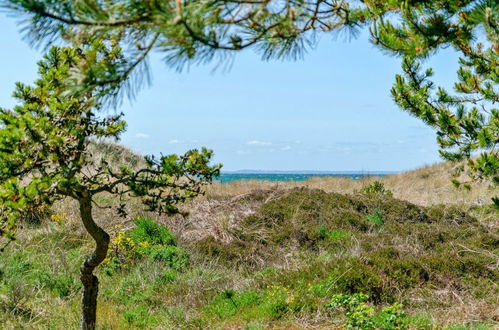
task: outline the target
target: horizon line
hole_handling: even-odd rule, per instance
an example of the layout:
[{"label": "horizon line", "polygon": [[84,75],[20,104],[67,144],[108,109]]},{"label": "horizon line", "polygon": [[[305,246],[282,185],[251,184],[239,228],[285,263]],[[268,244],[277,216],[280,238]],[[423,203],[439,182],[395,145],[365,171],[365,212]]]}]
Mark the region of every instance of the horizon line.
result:
[{"label": "horizon line", "polygon": [[396,174],[404,171],[397,171],[375,170],[341,170],[337,171],[331,170],[267,170],[245,169],[238,170],[222,170],[220,174]]}]

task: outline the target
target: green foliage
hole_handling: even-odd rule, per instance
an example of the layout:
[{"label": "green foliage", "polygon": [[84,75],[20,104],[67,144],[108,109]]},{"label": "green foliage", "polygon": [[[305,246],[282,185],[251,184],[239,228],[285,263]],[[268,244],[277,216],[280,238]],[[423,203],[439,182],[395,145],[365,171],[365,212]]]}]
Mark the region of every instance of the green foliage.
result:
[{"label": "green foliage", "polygon": [[364,194],[376,194],[389,196],[393,196],[393,192],[390,190],[385,188],[384,184],[379,181],[375,181],[369,185],[362,188],[360,192]]},{"label": "green foliage", "polygon": [[[467,174],[475,181],[489,180],[494,187],[499,181],[499,157],[496,146],[499,141],[499,111],[492,106],[499,98],[497,92],[493,90],[493,85],[499,82],[497,71],[497,54],[491,50],[484,52],[479,48],[476,53],[465,54],[469,59],[461,59],[461,65],[458,75],[459,81],[455,85],[456,96],[451,95],[442,88],[435,88],[431,79],[432,73],[429,69],[423,72],[421,62],[410,58],[405,58],[403,64],[404,75],[397,76],[396,84],[392,89],[392,95],[399,106],[422,120],[427,124],[437,129],[438,142],[441,148],[440,153],[442,157],[448,160],[462,163],[456,169],[456,176],[467,169]],[[453,184],[469,189],[469,185],[454,178]]]},{"label": "green foliage", "polygon": [[493,197],[492,200],[494,205],[496,209],[499,209],[499,197]]},{"label": "green foliage", "polygon": [[[499,157],[497,145],[499,141],[499,112],[496,106],[499,96],[496,86],[499,81],[498,69],[499,7],[497,1],[430,1],[405,5],[403,1],[390,1],[383,5],[379,2],[379,17],[374,19],[372,33],[376,43],[389,52],[403,56],[402,66],[403,74],[396,76],[396,81],[391,91],[394,101],[403,109],[437,130],[437,141],[440,147],[440,154],[445,159],[457,162],[456,177],[465,171],[473,181],[488,181],[495,187],[499,182]],[[454,84],[454,94],[437,85],[431,80],[433,69],[423,67],[423,60],[438,49],[451,46],[460,54],[457,80]],[[393,7],[400,10],[398,19],[388,18]],[[457,178],[452,182],[469,190],[469,182],[460,182]]]},{"label": "green foliage", "polygon": [[[189,151],[182,156],[174,155],[144,158],[143,166],[113,168],[104,157],[98,162],[93,162],[90,151],[93,141],[106,138],[117,139],[126,127],[121,114],[106,117],[99,114],[109,93],[113,93],[113,85],[106,82],[115,79],[117,69],[122,61],[121,49],[117,44],[93,36],[85,39],[82,48],[70,47],[52,47],[38,64],[40,77],[36,80],[33,87],[18,83],[14,96],[20,103],[11,110],[0,108],[0,236],[13,240],[18,221],[37,210],[50,207],[59,199],[71,198],[77,201],[80,207],[80,217],[85,228],[97,244],[94,252],[86,259],[81,268],[83,291],[97,292],[98,281],[93,280],[93,270],[105,260],[108,251],[109,235],[93,221],[92,208],[95,196],[104,193],[120,197],[111,201],[117,202],[117,215],[126,217],[126,199],[135,197],[140,199],[147,210],[170,214],[180,213],[178,206],[185,201],[200,195],[202,186],[210,182],[220,171],[220,165],[209,166],[213,151],[205,149]],[[146,234],[151,241],[138,242],[136,250],[132,238],[125,249],[128,254],[148,255],[175,268],[183,268],[187,263],[187,255],[170,244],[171,237],[165,237],[165,231],[143,220],[139,225],[140,230],[135,233],[137,239]],[[41,281],[62,297],[69,296],[73,287],[72,278],[44,274]],[[86,305],[80,310],[85,314],[82,318],[91,328],[96,315],[89,305],[97,303],[97,296],[88,295],[90,299],[82,299]],[[120,260],[110,260],[107,273],[111,273],[119,267]],[[61,225],[63,217],[55,216],[53,221]],[[74,79],[84,82],[79,85],[74,83]]]},{"label": "green foliage", "polygon": [[189,255],[177,247],[173,246],[162,246],[164,247],[151,248],[150,251],[146,252],[152,259],[163,262],[169,266],[175,269],[180,270],[184,269],[188,265],[189,259]]},{"label": "green foliage", "polygon": [[[293,191],[291,196],[277,196],[265,210],[267,217],[279,210],[286,215],[279,226],[286,227],[293,218],[305,223],[310,235],[318,238],[308,245],[299,246],[294,239],[282,239],[282,246],[266,240],[261,245],[244,245],[245,249],[232,251],[234,243],[218,246],[233,252],[234,260],[224,260],[225,253],[207,262],[194,243],[185,247],[192,256],[189,267],[178,270],[147,255],[132,257],[126,267],[121,263],[112,276],[101,278],[99,323],[106,328],[176,328],[281,327],[309,324],[331,328],[337,327],[346,322],[344,307],[325,308],[337,294],[349,296],[363,293],[370,297],[362,303],[375,311],[368,319],[379,329],[402,329],[406,327],[421,329],[440,328],[454,321],[433,311],[455,312],[455,298],[440,295],[450,287],[470,306],[477,303],[492,310],[497,303],[495,282],[499,279],[494,255],[499,245],[496,236],[489,228],[467,214],[464,208],[459,211],[444,205],[436,205],[430,209],[418,207],[419,212],[428,212],[428,219],[418,222],[415,211],[405,222],[399,220],[407,208],[395,208],[393,199],[380,210],[390,209],[382,231],[374,236],[368,230],[346,221],[341,222],[332,215],[348,207],[363,210],[358,220],[365,223],[364,217],[380,202],[375,195],[370,197],[354,195],[341,200],[341,195],[304,191]],[[13,241],[0,258],[0,318],[9,325],[55,328],[78,327],[77,307],[78,301],[77,271],[84,254],[91,246],[82,235],[74,233],[73,224],[64,223],[43,234],[38,228],[28,228],[25,233],[26,241]],[[136,225],[123,233],[123,241],[135,230],[141,241],[156,242],[176,241],[169,231],[155,223],[140,218]],[[321,225],[325,228],[345,228],[352,238],[335,241],[329,238],[319,238],[317,232]],[[469,329],[479,322],[493,328],[492,316],[484,315],[477,321],[463,321]],[[252,256],[246,249],[262,250],[271,249],[257,256],[260,264],[251,261]],[[317,210],[307,198],[322,199],[324,208]],[[298,213],[289,211],[286,206],[297,208],[297,199],[303,204]],[[400,302],[409,315],[402,317],[396,302]],[[72,284],[63,274],[73,274]],[[48,300],[54,301],[50,309],[46,308]],[[328,210],[330,203],[338,203]]]},{"label": "green foliage", "polygon": [[348,231],[340,229],[334,229],[330,231],[329,232],[325,226],[320,226],[318,232],[319,230],[319,234],[322,239],[330,239],[334,241],[344,240],[348,240],[351,236],[351,235]]},{"label": "green foliage", "polygon": [[[91,161],[88,148],[94,139],[109,138],[118,138],[126,127],[121,115],[102,117],[96,113],[102,108],[101,97],[107,89],[93,79],[87,89],[72,89],[70,83],[74,71],[83,66],[91,66],[96,63],[117,61],[112,55],[115,49],[103,42],[94,41],[82,49],[53,47],[39,64],[40,77],[33,87],[18,83],[14,96],[21,102],[12,110],[0,109],[0,201],[3,216],[0,220],[0,235],[12,237],[16,222],[27,212],[48,207],[63,196],[79,200],[84,196],[93,196],[103,192],[124,196],[140,197],[149,210],[170,213],[178,212],[176,205],[199,194],[202,185],[211,181],[212,177],[218,174],[220,166],[208,166],[212,153],[204,148],[200,151],[192,150],[181,156],[174,155],[164,156],[158,159],[151,157],[146,158],[146,166],[137,170],[122,167],[117,171],[110,168],[105,158],[96,164]],[[118,209],[121,215],[125,213],[123,201]],[[93,173],[90,178],[87,173]]]},{"label": "green foliage", "polygon": [[37,281],[40,286],[45,287],[53,292],[61,298],[65,298],[74,293],[79,291],[81,284],[70,274],[56,274],[52,272],[46,272],[42,271],[37,274]]},{"label": "green foliage", "polygon": [[221,319],[228,319],[242,313],[246,315],[247,321],[254,320],[261,318],[265,318],[275,320],[281,319],[291,312],[297,307],[294,294],[286,287],[277,285],[268,285],[264,291],[257,291],[251,290],[243,292],[239,292],[229,289],[224,290],[219,293],[207,307],[207,311],[214,314]]},{"label": "green foliage", "polygon": [[156,223],[153,219],[149,218],[134,218],[135,227],[127,233],[127,236],[131,238],[135,243],[143,242],[147,242],[151,245],[170,245],[174,246],[176,245],[173,234],[169,231],[167,227]]},{"label": "green foliage", "polygon": [[[128,198],[139,198],[149,211],[171,214],[179,213],[178,205],[199,195],[203,186],[219,173],[220,165],[209,166],[213,151],[205,149],[189,151],[183,155],[171,155],[145,158],[142,167],[130,168],[124,165],[115,170],[104,157],[98,163],[92,160],[90,147],[96,139],[118,139],[127,126],[121,115],[103,116],[99,113],[103,108],[107,96],[114,91],[114,83],[107,84],[109,79],[114,80],[122,59],[121,48],[116,43],[93,36],[85,39],[81,48],[71,47],[52,47],[42,61],[38,62],[40,76],[32,87],[18,82],[14,96],[20,103],[11,110],[0,108],[0,237],[6,237],[12,240],[17,224],[22,217],[38,209],[47,208],[62,198],[72,198],[78,202],[83,225],[96,244],[95,250],[84,262],[80,270],[84,296],[91,298],[82,300],[82,321],[89,323],[81,327],[94,327],[95,310],[88,307],[97,304],[97,283],[92,274],[95,268],[105,260],[108,251],[109,235],[93,221],[92,208],[95,196],[104,193],[117,197],[117,215],[126,217],[126,203]],[[187,255],[174,246],[164,230],[144,220],[138,224],[139,230],[133,234],[135,239],[147,238],[151,241],[137,242],[137,249],[131,237],[125,250],[128,254],[146,255],[179,269],[187,265]],[[72,277],[41,274],[41,282],[62,297],[68,296],[73,289]],[[111,260],[107,273],[111,274],[120,264],[115,260]],[[62,218],[56,217],[55,222],[61,226]],[[75,85],[75,80],[83,83]],[[94,291],[95,295],[86,294]]]},{"label": "green foliage", "polygon": [[144,305],[140,305],[136,307],[132,307],[125,311],[122,317],[123,320],[126,325],[138,328],[142,328],[156,326],[158,325],[155,315],[151,312],[147,306]]},{"label": "green foliage", "polygon": [[[337,265],[334,269],[327,268],[328,273],[326,278],[322,280],[316,280],[309,283],[307,291],[314,296],[323,298],[330,297],[336,293],[353,294],[364,292],[368,292],[372,299],[378,302],[393,300],[388,291],[384,292],[382,287],[383,283],[381,279],[374,269],[360,262],[355,258],[335,259]],[[307,271],[313,273],[314,269],[319,266],[319,263],[310,265],[311,267]]]},{"label": "green foliage", "polygon": [[[173,235],[166,226],[158,224],[153,220],[149,218],[136,218],[134,221],[135,227],[129,231],[118,230],[115,234],[111,241],[112,244],[110,253],[108,257],[105,261],[105,274],[112,275],[118,269],[131,267],[136,262],[146,257],[152,260],[160,262],[176,270],[181,270],[185,269],[189,262],[189,255],[184,250],[177,246]],[[167,274],[165,280],[173,276]]]},{"label": "green foliage", "polygon": [[390,330],[399,329],[405,329],[409,328],[405,312],[401,311],[402,306],[397,303],[392,305],[384,308],[380,312],[375,315],[375,322],[378,328]]},{"label": "green foliage", "polygon": [[236,314],[239,309],[255,306],[262,302],[262,297],[259,293],[252,291],[247,292],[243,293],[237,293],[233,290],[227,289],[220,292],[219,294],[212,302],[208,307],[209,311],[213,313],[218,317],[222,319],[227,318]]},{"label": "green foliage", "polygon": [[322,1],[274,3],[255,1],[246,2],[222,1],[180,1],[170,0],[158,2],[144,2],[129,0],[113,3],[103,0],[64,1],[34,0],[4,0],[2,5],[11,11],[28,18],[30,23],[27,27],[28,37],[36,44],[48,44],[56,38],[68,38],[77,43],[89,35],[96,35],[120,45],[126,55],[126,61],[117,66],[113,75],[107,80],[112,83],[124,83],[133,91],[147,76],[146,59],[152,50],[162,51],[166,63],[179,70],[189,63],[206,63],[215,59],[224,60],[233,52],[251,47],[259,51],[263,59],[280,58],[298,58],[316,43],[314,35],[306,32],[315,29],[326,31],[336,31],[341,29],[353,32],[368,19],[367,14],[357,6],[351,6],[347,3],[331,3]]},{"label": "green foliage", "polygon": [[408,327],[405,320],[406,314],[400,310],[401,306],[398,303],[384,308],[378,313],[375,312],[375,309],[367,304],[369,296],[364,294],[355,294],[351,295],[339,294],[333,297],[331,303],[327,305],[327,307],[340,308],[344,310],[346,321],[343,327],[357,329],[372,329],[376,328],[387,329],[407,329]]},{"label": "green foliage", "polygon": [[365,303],[369,296],[363,294],[345,295],[340,294],[333,297],[332,301],[327,307],[343,308],[345,312],[346,322],[343,326],[346,328],[363,329],[373,329],[374,327],[373,317],[374,313],[374,309]]},{"label": "green foliage", "polygon": [[375,209],[372,213],[368,214],[365,219],[369,222],[373,224],[374,224],[374,226],[378,228],[382,226],[385,222],[384,216],[383,215],[380,209]]},{"label": "green foliage", "polygon": [[[317,300],[340,294],[366,293],[374,303],[392,303],[399,300],[400,295],[410,295],[413,290],[432,290],[446,287],[450,280],[464,290],[475,288],[475,297],[486,297],[486,288],[492,289],[488,278],[498,279],[498,274],[493,255],[488,252],[497,250],[497,238],[489,230],[460,206],[437,205],[427,208],[415,205],[386,196],[372,195],[343,195],[315,190],[298,189],[285,192],[266,203],[254,214],[241,221],[236,233],[238,239],[227,244],[211,238],[199,241],[195,245],[198,251],[208,256],[216,258],[229,267],[250,269],[252,274],[256,269],[263,268],[255,276],[262,287],[268,284],[280,283],[292,289],[307,292],[296,296],[306,301],[310,309],[317,310]],[[295,271],[274,269],[267,266],[286,262],[300,268]],[[351,238],[335,239],[347,232]],[[276,255],[275,251],[286,251],[287,257],[280,253]],[[462,250],[459,246],[466,246],[470,250]]]},{"label": "green foliage", "polygon": [[78,278],[75,274],[82,259],[79,248],[73,248],[65,244],[64,233],[58,232],[57,235],[47,235],[34,237],[28,242],[23,242],[23,249],[17,247],[8,253],[4,252],[0,261],[0,267],[2,271],[0,277],[0,313],[12,314],[24,317],[26,322],[35,316],[37,311],[33,309],[32,300],[41,298],[46,301],[56,299],[67,304],[75,298],[81,287]]}]

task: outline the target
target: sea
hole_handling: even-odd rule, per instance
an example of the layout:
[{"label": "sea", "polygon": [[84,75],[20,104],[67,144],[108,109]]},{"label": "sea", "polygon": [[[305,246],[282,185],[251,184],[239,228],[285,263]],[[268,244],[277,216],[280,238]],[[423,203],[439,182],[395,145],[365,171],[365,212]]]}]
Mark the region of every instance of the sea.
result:
[{"label": "sea", "polygon": [[389,174],[393,174],[396,172],[329,172],[325,173],[309,172],[222,172],[217,181],[221,183],[227,183],[235,181],[253,180],[264,181],[282,182],[289,181],[305,181],[311,178],[320,177],[344,177],[356,180],[366,177],[381,177]]}]

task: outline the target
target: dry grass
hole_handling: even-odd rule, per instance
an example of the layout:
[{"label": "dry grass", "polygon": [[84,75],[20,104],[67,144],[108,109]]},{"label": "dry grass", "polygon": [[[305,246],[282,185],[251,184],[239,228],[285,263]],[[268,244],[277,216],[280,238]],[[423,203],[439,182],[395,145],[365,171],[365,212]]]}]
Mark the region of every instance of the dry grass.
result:
[{"label": "dry grass", "polygon": [[[335,177],[318,177],[300,182],[278,182],[251,180],[236,181],[225,184],[215,183],[206,188],[206,198],[210,200],[232,200],[258,190],[270,190],[277,191],[300,187],[306,187],[312,189],[320,189],[326,192],[333,192],[346,194],[355,192],[377,180],[383,182],[386,188],[390,189],[396,198],[408,201],[418,205],[425,206],[436,204],[463,204],[476,205],[489,204],[492,197],[498,194],[497,189],[493,189],[486,183],[473,183],[470,191],[455,188],[451,182],[454,164],[447,161],[398,174],[381,177],[371,177],[358,180],[353,180],[349,178]],[[91,155],[93,164],[98,164],[103,157],[115,168],[124,165],[134,168],[143,164],[143,158],[128,148],[112,142],[102,142],[92,144],[89,151]]]},{"label": "dry grass", "polygon": [[210,186],[207,191],[207,198],[223,199],[246,194],[255,190],[274,190],[301,187],[323,190],[327,192],[346,193],[353,193],[376,180],[383,182],[386,188],[392,190],[395,198],[405,200],[423,206],[452,203],[476,205],[488,204],[493,196],[498,194],[486,183],[474,183],[470,191],[455,188],[451,182],[452,178],[452,163],[444,162],[424,167],[415,170],[393,175],[388,175],[381,178],[372,177],[359,180],[353,180],[349,178],[329,177],[312,178],[302,182],[276,182],[251,180],[247,181],[237,181],[224,184],[217,183]]}]

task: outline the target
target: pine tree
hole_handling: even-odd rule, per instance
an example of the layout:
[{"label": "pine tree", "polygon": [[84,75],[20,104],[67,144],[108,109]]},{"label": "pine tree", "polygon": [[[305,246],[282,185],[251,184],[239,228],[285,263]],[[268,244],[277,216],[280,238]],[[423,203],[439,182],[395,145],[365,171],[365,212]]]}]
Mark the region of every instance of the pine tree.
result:
[{"label": "pine tree", "polygon": [[119,61],[118,51],[98,40],[94,40],[84,49],[53,47],[39,64],[39,78],[33,87],[19,83],[13,96],[21,102],[11,110],[0,108],[0,234],[13,238],[17,222],[25,213],[42,206],[50,206],[59,199],[70,198],[78,202],[82,224],[96,243],[95,251],[84,260],[80,270],[80,278],[82,282],[81,329],[94,329],[96,320],[98,280],[93,271],[106,258],[110,236],[93,219],[92,210],[95,196],[104,193],[118,196],[118,213],[124,216],[126,200],[130,198],[140,198],[149,211],[172,214],[179,212],[178,207],[181,203],[200,194],[203,185],[210,182],[219,172],[220,166],[209,166],[212,152],[205,149],[188,151],[184,156],[169,155],[158,158],[148,157],[144,160],[144,166],[137,169],[124,166],[114,170],[105,157],[97,164],[93,163],[89,150],[90,144],[99,139],[119,138],[126,125],[121,115],[102,117],[98,115],[101,109],[100,96],[106,89],[97,84],[83,90],[70,90],[72,72],[83,67],[103,68],[105,62]]},{"label": "pine tree", "polygon": [[[440,154],[445,159],[457,162],[456,176],[465,170],[472,181],[489,181],[493,189],[499,185],[499,110],[497,106],[499,99],[499,4],[495,1],[472,1],[453,0],[449,1],[423,1],[410,4],[404,1],[374,1],[368,3],[368,7],[375,8],[372,12],[373,24],[371,31],[374,42],[382,47],[385,51],[402,56],[402,66],[403,74],[396,76],[396,81],[391,91],[394,101],[402,108],[437,130],[437,140],[440,147]],[[424,60],[443,47],[453,47],[459,54],[458,80],[454,84],[454,91],[450,92],[442,87],[436,86],[431,79],[433,72],[431,68],[424,69]],[[469,188],[469,182],[461,182],[455,179],[453,184]],[[496,196],[493,201],[499,208],[499,200]],[[389,16],[394,10],[397,16]]]}]

